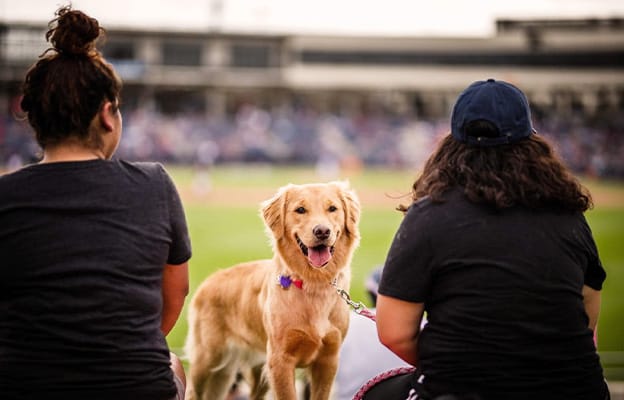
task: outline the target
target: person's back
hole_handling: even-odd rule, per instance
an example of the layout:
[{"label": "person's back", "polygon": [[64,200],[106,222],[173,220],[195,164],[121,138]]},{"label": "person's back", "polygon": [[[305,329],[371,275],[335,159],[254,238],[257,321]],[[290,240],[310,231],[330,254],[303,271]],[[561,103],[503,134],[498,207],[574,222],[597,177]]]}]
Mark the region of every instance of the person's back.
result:
[{"label": "person's back", "polygon": [[[148,398],[169,391],[172,379],[167,346],[160,330],[162,306],[161,293],[162,268],[166,263],[179,264],[186,260],[188,248],[178,247],[170,255],[170,199],[174,187],[158,164],[131,164],[118,161],[94,160],[33,165],[0,178],[0,253],[3,257],[3,266],[0,272],[0,302],[3,317],[0,323],[2,365],[11,367],[3,370],[1,383],[10,382],[12,387],[22,387],[22,395],[34,390],[40,393],[63,392],[81,385],[90,398]],[[89,388],[98,380],[95,393]],[[10,396],[5,386],[3,393]]]},{"label": "person's back", "polygon": [[[379,289],[377,316],[379,337],[384,344],[417,369],[411,384],[419,399],[430,399],[443,395],[485,400],[514,399],[605,399],[609,396],[593,337],[598,317],[602,284],[606,277],[590,229],[582,214],[591,207],[591,197],[555,155],[550,145],[533,130],[527,98],[517,87],[505,82],[489,79],[474,83],[462,92],[453,108],[450,134],[443,138],[413,185],[413,204],[400,209],[406,212],[388,253]],[[428,323],[421,331],[420,321],[426,311]]]},{"label": "person's back", "polygon": [[121,81],[94,46],[102,31],[95,19],[68,6],[59,8],[46,36],[52,45],[28,71],[23,87],[22,107],[43,151],[42,161],[0,177],[0,332],[0,391],[2,399],[129,399],[162,400],[182,399],[184,395],[184,371],[177,357],[169,352],[165,338],[176,322],[188,291],[188,261],[191,249],[183,208],[175,186],[161,165],[154,163],[130,163],[111,159],[121,139],[122,120],[119,104]]},{"label": "person's back", "polygon": [[[431,385],[437,380],[448,386],[481,393],[484,398],[516,398],[535,393],[553,393],[552,398],[563,398],[584,392],[587,397],[601,389],[602,372],[579,288],[583,286],[586,262],[598,263],[587,224],[581,214],[560,214],[532,211],[519,207],[501,211],[494,211],[466,200],[461,190],[456,189],[446,194],[444,203],[433,203],[426,199],[413,205],[406,215],[401,235],[422,237],[423,246],[437,249],[433,254],[423,248],[413,247],[413,257],[423,257],[424,271],[418,274],[405,271],[399,279],[385,283],[417,294],[426,287],[430,294],[426,299],[428,323],[419,336],[419,367],[426,372]],[[601,284],[601,276],[592,277],[597,284]],[[392,294],[391,289],[385,289],[385,294]]]}]

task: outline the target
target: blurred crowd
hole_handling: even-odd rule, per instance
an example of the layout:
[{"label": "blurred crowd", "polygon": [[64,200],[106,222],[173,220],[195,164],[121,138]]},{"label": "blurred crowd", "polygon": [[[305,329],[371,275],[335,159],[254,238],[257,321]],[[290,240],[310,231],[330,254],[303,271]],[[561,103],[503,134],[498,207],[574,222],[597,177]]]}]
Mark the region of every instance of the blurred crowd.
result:
[{"label": "blurred crowd", "polygon": [[[156,160],[168,163],[207,166],[220,163],[261,162],[280,164],[304,164],[315,165],[329,174],[347,164],[419,169],[437,141],[450,130],[448,118],[424,119],[383,107],[359,112],[319,112],[315,107],[290,104],[269,108],[246,102],[232,112],[217,116],[196,112],[165,114],[145,108],[123,109],[124,131],[117,157],[133,160]],[[578,174],[604,178],[624,178],[624,112],[615,112],[589,116],[582,112],[562,114],[545,108],[533,107],[535,126],[538,132],[551,140],[567,164]],[[39,150],[27,122],[12,115],[2,115],[0,121],[0,165],[9,170],[37,160]]]}]

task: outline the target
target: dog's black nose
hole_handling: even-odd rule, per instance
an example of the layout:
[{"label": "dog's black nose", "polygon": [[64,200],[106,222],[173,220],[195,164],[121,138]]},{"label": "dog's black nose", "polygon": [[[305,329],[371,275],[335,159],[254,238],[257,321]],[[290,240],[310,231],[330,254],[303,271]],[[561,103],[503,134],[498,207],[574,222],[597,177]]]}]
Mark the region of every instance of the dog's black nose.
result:
[{"label": "dog's black nose", "polygon": [[313,228],[313,233],[317,239],[322,240],[326,240],[329,236],[331,232],[330,228],[327,227],[322,225],[318,225]]}]

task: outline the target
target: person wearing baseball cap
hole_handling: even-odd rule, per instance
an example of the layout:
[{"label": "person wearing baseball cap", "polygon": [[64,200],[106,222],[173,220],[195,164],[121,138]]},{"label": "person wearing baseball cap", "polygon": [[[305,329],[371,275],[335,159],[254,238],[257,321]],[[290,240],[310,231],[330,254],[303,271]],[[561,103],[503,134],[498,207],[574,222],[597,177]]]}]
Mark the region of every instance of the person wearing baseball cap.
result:
[{"label": "person wearing baseball cap", "polygon": [[[444,395],[458,399],[504,400],[527,399],[609,399],[609,392],[593,338],[600,307],[600,291],[606,278],[592,234],[583,213],[592,207],[591,196],[555,153],[552,146],[533,127],[529,102],[523,92],[516,86],[502,80],[488,79],[472,83],[458,97],[452,111],[450,133],[442,139],[413,184],[411,205],[398,207],[406,213],[389,248],[378,290],[377,307],[377,330],[381,342],[416,369],[402,398],[432,399]],[[421,328],[421,320],[426,311],[428,323]]]},{"label": "person wearing baseball cap", "polygon": [[[527,98],[522,91],[510,83],[490,79],[475,82],[462,92],[455,104],[451,119],[451,132],[454,139],[462,143],[485,147],[507,144],[512,144],[527,138],[536,132],[532,125],[531,114]],[[483,121],[492,125],[496,129],[489,131],[484,131],[471,134],[470,127],[477,121]]]}]

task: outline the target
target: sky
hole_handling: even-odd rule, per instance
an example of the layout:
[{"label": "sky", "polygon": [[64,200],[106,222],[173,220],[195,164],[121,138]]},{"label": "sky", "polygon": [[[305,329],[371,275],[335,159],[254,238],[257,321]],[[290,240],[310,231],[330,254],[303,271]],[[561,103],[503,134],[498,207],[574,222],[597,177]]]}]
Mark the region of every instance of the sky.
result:
[{"label": "sky", "polygon": [[[227,32],[333,34],[408,36],[489,36],[495,34],[495,19],[500,18],[522,19],[541,18],[597,18],[624,17],[624,0],[438,0],[423,1],[415,0],[171,0],[167,1],[151,0],[72,0],[73,8],[80,9],[97,18],[104,27],[127,27],[142,29],[190,30],[194,31],[219,30]],[[45,23],[53,17],[54,10],[68,1],[52,0],[0,0],[0,21],[13,21]]]}]

